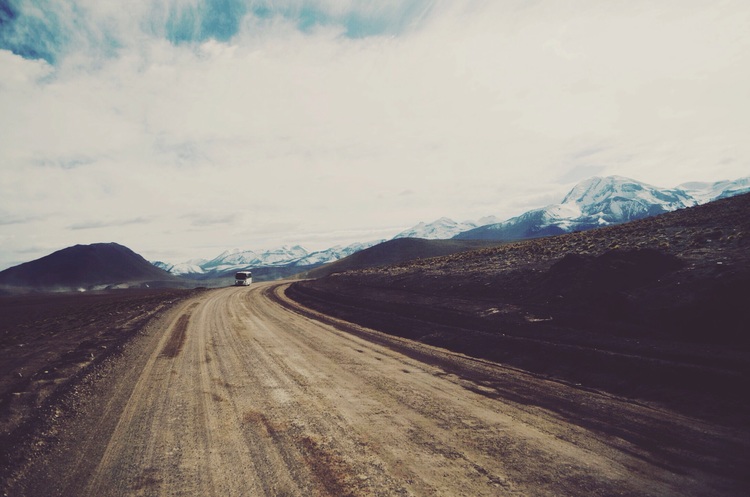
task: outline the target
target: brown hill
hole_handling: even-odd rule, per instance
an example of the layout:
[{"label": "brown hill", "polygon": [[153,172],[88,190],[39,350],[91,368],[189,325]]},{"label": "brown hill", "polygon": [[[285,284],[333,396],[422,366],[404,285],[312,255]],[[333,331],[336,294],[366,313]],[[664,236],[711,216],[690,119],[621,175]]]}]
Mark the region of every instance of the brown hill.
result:
[{"label": "brown hill", "polygon": [[692,412],[733,417],[750,415],[750,401],[737,402],[737,393],[750,388],[750,336],[747,332],[746,304],[750,301],[750,194],[740,196],[608,228],[511,243],[447,256],[357,270],[293,284],[287,293],[302,303],[362,325],[591,387],[671,405],[679,405]]},{"label": "brown hill", "polygon": [[143,284],[150,282],[158,286],[179,286],[180,280],[167,272],[154,266],[132,250],[116,243],[98,243],[89,245],[78,245],[61,250],[39,259],[10,268],[0,272],[0,286],[13,289],[54,290],[87,289],[103,286]]}]

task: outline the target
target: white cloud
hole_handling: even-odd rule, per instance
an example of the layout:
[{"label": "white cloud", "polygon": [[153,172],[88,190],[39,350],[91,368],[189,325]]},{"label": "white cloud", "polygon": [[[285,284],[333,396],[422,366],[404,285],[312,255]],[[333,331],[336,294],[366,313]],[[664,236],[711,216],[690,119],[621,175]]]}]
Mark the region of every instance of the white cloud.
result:
[{"label": "white cloud", "polygon": [[[148,254],[174,254],[174,262],[234,246],[255,248],[298,239],[317,249],[350,240],[348,232],[367,240],[445,215],[458,219],[515,215],[532,203],[561,195],[585,173],[617,174],[668,187],[689,180],[731,179],[749,174],[750,146],[744,136],[750,124],[749,6],[744,2],[533,2],[365,2],[343,1],[277,3],[268,16],[261,15],[270,2],[251,2],[226,41],[190,31],[196,39],[172,43],[187,30],[168,29],[176,11],[200,15],[198,0],[189,11],[179,2],[134,2],[127,9],[107,7],[107,2],[79,2],[87,26],[64,47],[55,47],[52,63],[22,57],[0,49],[0,212],[7,222],[0,218],[1,267],[19,259],[24,248],[55,249],[74,244],[113,239]],[[315,8],[324,21],[305,25],[302,7]],[[56,11],[62,27],[71,25],[71,9]]]}]

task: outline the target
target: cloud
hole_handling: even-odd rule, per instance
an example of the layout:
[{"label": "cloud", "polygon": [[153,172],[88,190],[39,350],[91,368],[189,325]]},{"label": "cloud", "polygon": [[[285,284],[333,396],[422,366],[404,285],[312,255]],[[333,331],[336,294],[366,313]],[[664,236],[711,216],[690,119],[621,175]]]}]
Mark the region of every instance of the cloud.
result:
[{"label": "cloud", "polygon": [[[604,2],[360,1],[348,0],[220,1],[140,1],[127,4],[80,0],[72,2],[4,2],[0,11],[0,208],[10,218],[36,220],[3,225],[0,237],[10,256],[25,246],[50,247],[105,238],[160,253],[183,246],[185,258],[204,256],[207,236],[215,246],[252,248],[300,236],[310,238],[313,250],[335,244],[347,233],[398,231],[412,223],[447,216],[458,219],[514,215],[533,202],[559,195],[587,174],[617,174],[668,187],[690,180],[712,180],[747,176],[750,148],[745,136],[750,124],[750,100],[743,98],[750,83],[749,6],[744,2]],[[133,219],[151,220],[140,224],[116,224]]]},{"label": "cloud", "polygon": [[[605,170],[605,166],[601,165],[592,165],[578,164],[567,170],[559,176],[559,181],[566,184],[581,181],[588,178],[599,175]],[[592,151],[591,155],[595,155],[597,153]],[[586,157],[591,157],[587,153]],[[580,156],[575,157],[580,159]],[[596,162],[594,159],[592,162]]]},{"label": "cloud", "polygon": [[34,162],[34,164],[40,167],[55,167],[63,169],[72,169],[84,166],[94,162],[91,158],[83,156],[79,156],[77,157],[65,157],[41,158]]},{"label": "cloud", "polygon": [[139,225],[152,223],[152,219],[140,217],[136,217],[138,218],[116,220],[102,221],[99,220],[77,223],[68,226],[68,229],[73,230],[82,230],[97,229],[115,227],[119,227],[137,224]]},{"label": "cloud", "polygon": [[32,222],[43,220],[44,218],[40,216],[32,215],[23,215],[11,214],[0,212],[0,226],[8,225],[21,224],[28,224]]},{"label": "cloud", "polygon": [[237,223],[241,218],[240,214],[236,213],[204,213],[195,213],[187,214],[181,217],[188,219],[191,225],[197,227],[208,227],[218,225],[232,225]]}]

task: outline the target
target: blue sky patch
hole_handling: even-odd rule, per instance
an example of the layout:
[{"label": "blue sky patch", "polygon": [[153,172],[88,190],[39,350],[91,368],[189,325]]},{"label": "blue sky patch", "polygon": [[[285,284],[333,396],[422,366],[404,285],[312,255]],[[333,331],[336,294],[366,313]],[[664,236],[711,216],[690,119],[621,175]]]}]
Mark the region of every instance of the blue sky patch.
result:
[{"label": "blue sky patch", "polygon": [[47,9],[41,6],[35,12],[42,13],[42,17],[26,14],[17,2],[0,1],[0,49],[8,50],[25,58],[34,59],[43,59],[50,63],[54,63],[60,53],[60,48],[68,39],[64,33],[59,19],[53,9]]},{"label": "blue sky patch", "polygon": [[[320,27],[341,27],[343,36],[355,38],[384,35],[398,35],[420,20],[433,4],[432,0],[407,0],[392,8],[372,8],[374,4],[360,3],[345,11],[333,11],[316,1],[290,2],[259,0],[201,0],[195,3],[171,3],[167,6],[155,3],[148,18],[140,20],[140,25],[150,36],[163,37],[175,45],[204,42],[211,39],[226,43],[240,32],[245,18],[250,16],[263,20],[282,18],[293,23],[302,32],[309,33]],[[119,49],[128,44],[129,40],[116,38],[125,35],[121,30],[109,28],[117,28],[118,18],[98,19],[84,6],[77,3],[61,4],[51,0],[41,0],[31,3],[15,0],[0,0],[0,49],[6,49],[28,59],[43,59],[52,64],[67,53],[84,49],[102,57],[115,57]],[[164,8],[168,9],[165,15],[157,15]]]}]

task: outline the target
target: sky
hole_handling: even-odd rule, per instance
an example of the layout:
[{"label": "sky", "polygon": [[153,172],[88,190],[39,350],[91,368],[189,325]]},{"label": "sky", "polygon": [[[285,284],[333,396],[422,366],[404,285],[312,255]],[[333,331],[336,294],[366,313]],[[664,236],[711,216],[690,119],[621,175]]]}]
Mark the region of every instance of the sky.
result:
[{"label": "sky", "polygon": [[133,0],[124,3],[95,0],[0,0],[0,270],[72,245],[114,241],[127,246],[149,259],[176,263],[199,257],[211,258],[230,248],[258,250],[296,243],[310,250],[392,237],[401,230],[446,216],[461,222],[492,215],[505,219],[561,200],[575,183],[592,176],[620,175],[665,188],[686,182],[734,179],[750,175],[750,3],[745,0],[488,0]]}]

